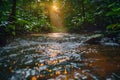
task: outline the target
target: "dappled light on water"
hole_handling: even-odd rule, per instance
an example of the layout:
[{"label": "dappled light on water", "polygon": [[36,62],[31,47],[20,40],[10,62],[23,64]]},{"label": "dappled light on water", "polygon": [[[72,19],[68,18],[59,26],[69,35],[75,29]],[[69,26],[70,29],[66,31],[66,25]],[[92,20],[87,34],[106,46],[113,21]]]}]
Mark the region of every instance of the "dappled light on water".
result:
[{"label": "dappled light on water", "polygon": [[34,75],[31,80],[37,80],[37,79]]},{"label": "dappled light on water", "polygon": [[[119,78],[119,74],[118,73],[120,69],[120,62],[119,64],[120,58],[119,54],[120,50],[119,47],[109,47],[98,45],[87,45],[81,42],[89,38],[84,35],[77,35],[65,33],[48,33],[50,34],[39,35],[35,35],[35,34],[23,39],[17,39],[5,47],[3,49],[0,53],[0,75],[2,74],[3,79],[5,74],[9,79],[10,80],[19,80],[17,79],[25,80],[23,79],[30,80],[81,80],[105,80],[109,79],[114,80]],[[112,57],[109,56],[111,55]]]},{"label": "dappled light on water", "polygon": [[63,38],[65,35],[66,34],[60,33],[49,33],[48,36],[52,38]]}]

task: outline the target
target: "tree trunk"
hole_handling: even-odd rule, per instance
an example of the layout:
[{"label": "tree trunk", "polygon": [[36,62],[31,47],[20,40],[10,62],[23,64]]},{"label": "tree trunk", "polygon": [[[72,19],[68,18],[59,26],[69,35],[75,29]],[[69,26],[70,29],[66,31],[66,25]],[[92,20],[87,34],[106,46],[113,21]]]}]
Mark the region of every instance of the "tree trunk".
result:
[{"label": "tree trunk", "polygon": [[85,11],[84,4],[84,0],[81,0],[81,4],[82,10],[82,16],[85,17]]},{"label": "tree trunk", "polygon": [[15,18],[16,16],[16,12],[17,0],[13,0],[12,3],[12,8],[11,13],[8,20],[11,22],[13,22],[17,19]]},{"label": "tree trunk", "polygon": [[2,0],[0,0],[0,6],[2,4]]}]

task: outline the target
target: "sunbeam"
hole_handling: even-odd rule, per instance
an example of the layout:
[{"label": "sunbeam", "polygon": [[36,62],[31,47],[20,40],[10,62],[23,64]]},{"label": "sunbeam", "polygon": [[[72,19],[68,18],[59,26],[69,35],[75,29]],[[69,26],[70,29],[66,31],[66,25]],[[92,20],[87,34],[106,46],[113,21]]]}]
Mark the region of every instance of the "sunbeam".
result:
[{"label": "sunbeam", "polygon": [[53,1],[53,2],[49,11],[50,11],[49,16],[50,14],[50,20],[53,26],[54,26],[58,29],[64,29],[64,22],[63,17],[60,6],[58,1]]}]

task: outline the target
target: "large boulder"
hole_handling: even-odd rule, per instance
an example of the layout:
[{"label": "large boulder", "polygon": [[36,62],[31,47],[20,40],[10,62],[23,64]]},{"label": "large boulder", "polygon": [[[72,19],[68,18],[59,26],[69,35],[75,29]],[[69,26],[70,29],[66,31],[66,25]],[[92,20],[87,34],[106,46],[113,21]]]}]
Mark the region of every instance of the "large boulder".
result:
[{"label": "large boulder", "polygon": [[93,43],[93,45],[98,44],[106,46],[120,46],[118,38],[116,36],[114,37],[110,37],[107,35],[95,35],[95,34],[91,36],[85,41],[85,43],[90,44],[92,45]]},{"label": "large boulder", "polygon": [[85,43],[90,44],[100,44],[100,41],[103,36],[102,34],[96,34],[89,36],[87,40],[86,39]]}]

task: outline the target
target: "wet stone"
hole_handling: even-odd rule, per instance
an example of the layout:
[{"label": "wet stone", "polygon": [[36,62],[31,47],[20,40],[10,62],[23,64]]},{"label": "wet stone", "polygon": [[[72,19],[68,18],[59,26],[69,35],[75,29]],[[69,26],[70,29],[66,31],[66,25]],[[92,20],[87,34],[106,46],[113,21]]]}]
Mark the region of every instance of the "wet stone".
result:
[{"label": "wet stone", "polygon": [[21,74],[16,74],[9,79],[11,80],[26,80],[24,76]]},{"label": "wet stone", "polygon": [[[9,76],[6,76],[2,77],[2,78],[7,77],[8,80],[27,80],[31,79],[48,80],[95,80],[100,80],[101,78],[101,74],[100,72],[105,68],[106,69],[105,64],[108,64],[107,59],[109,59],[109,57],[104,56],[103,52],[104,53],[106,53],[106,50],[112,50],[114,51],[109,51],[114,53],[117,49],[118,54],[120,51],[119,52],[120,49],[118,48],[112,47],[108,47],[102,48],[100,48],[104,46],[100,45],[88,45],[84,43],[86,41],[90,39],[91,37],[84,35],[78,34],[58,33],[51,33],[49,34],[45,34],[35,35],[35,34],[30,36],[26,38],[21,38],[15,39],[15,40],[4,47],[0,49],[0,75],[7,75]],[[118,64],[119,60],[118,58],[115,57],[115,59],[117,59],[117,62],[114,60],[113,59],[111,63],[109,63],[114,65],[115,69],[111,68],[110,70],[103,70],[105,71],[109,71],[104,73],[108,74],[112,73],[111,74],[109,77],[104,75],[104,77],[102,77],[103,78],[107,80],[112,79],[119,79],[120,74],[119,76],[116,72],[115,74],[114,71],[119,71],[119,68],[118,70],[120,64]],[[104,43],[107,42],[108,40],[107,41],[104,38],[104,40],[100,42]],[[113,45],[111,41],[108,42]],[[116,66],[115,68],[116,64],[113,63],[117,63],[117,64],[117,68]],[[99,35],[94,35],[96,36],[91,36],[94,37]],[[116,56],[119,57],[119,56],[120,55]],[[112,59],[108,60],[110,61]],[[0,80],[1,78],[1,76],[0,76]]]},{"label": "wet stone", "polygon": [[106,78],[106,80],[112,80],[112,78]]},{"label": "wet stone", "polygon": [[30,60],[24,63],[25,64],[29,64],[33,62],[33,60]]}]

